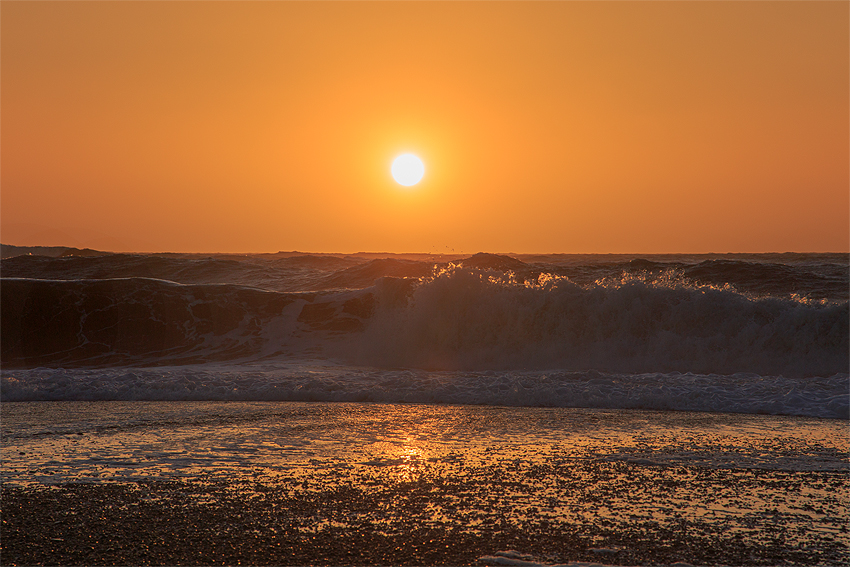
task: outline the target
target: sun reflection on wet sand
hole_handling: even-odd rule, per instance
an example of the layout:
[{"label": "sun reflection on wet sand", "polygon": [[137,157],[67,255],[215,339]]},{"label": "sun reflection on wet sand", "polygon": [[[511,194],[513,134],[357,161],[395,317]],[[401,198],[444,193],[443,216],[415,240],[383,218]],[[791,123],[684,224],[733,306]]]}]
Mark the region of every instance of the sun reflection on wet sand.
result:
[{"label": "sun reflection on wet sand", "polygon": [[[131,482],[145,493],[157,494],[156,486],[170,486],[161,497],[174,498],[173,491],[190,494],[190,504],[198,515],[249,501],[259,532],[305,534],[318,540],[366,531],[382,538],[404,538],[423,530],[479,538],[530,537],[538,546],[584,550],[569,557],[592,559],[591,548],[607,548],[623,562],[657,538],[677,539],[693,553],[705,546],[736,564],[735,549],[771,549],[773,559],[793,559],[801,548],[844,557],[848,548],[848,441],[845,422],[770,416],[419,405],[250,403],[66,404],[4,404],[2,478],[6,486],[58,485],[69,482],[95,486]],[[769,538],[782,529],[781,546]],[[386,553],[377,559],[393,562],[396,556]],[[179,480],[179,489],[161,482]]]}]

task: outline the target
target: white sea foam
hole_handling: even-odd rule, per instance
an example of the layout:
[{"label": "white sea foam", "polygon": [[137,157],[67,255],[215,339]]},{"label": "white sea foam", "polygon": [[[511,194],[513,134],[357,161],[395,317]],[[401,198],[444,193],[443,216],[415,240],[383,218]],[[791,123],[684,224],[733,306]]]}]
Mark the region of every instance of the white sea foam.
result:
[{"label": "white sea foam", "polygon": [[153,368],[41,369],[2,371],[2,401],[67,400],[236,400],[426,403],[508,406],[609,408],[789,415],[844,419],[850,418],[850,380],[846,372],[828,377],[792,378],[741,373],[728,375],[665,373],[626,374],[621,373],[552,371],[430,371],[406,369],[385,369],[340,365],[317,361],[293,361],[269,363],[248,363],[240,365],[208,364]]}]

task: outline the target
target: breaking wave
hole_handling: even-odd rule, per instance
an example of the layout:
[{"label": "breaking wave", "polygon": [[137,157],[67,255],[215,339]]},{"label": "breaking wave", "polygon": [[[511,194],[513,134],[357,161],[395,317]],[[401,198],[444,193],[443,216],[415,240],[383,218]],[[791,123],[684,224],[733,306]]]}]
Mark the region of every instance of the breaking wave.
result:
[{"label": "breaking wave", "polygon": [[452,265],[424,278],[382,278],[366,289],[318,293],[278,293],[231,285],[184,285],[142,278],[58,281],[6,279],[2,288],[2,359],[5,367],[151,365],[290,356],[317,356],[385,368],[405,367],[438,370],[531,369],[597,370],[611,372],[688,372],[726,374],[748,372],[762,375],[825,376],[848,371],[849,324],[848,303],[752,296],[724,288],[630,278],[579,285],[566,278],[541,273],[536,281],[519,281],[514,273]]},{"label": "breaking wave", "polygon": [[280,254],[247,256],[135,255],[71,251],[52,257],[19,255],[2,259],[0,351],[2,400],[254,400],[415,402],[773,413],[847,419],[850,402],[850,318],[847,255],[823,254],[725,256],[505,256],[486,254],[463,257]]}]

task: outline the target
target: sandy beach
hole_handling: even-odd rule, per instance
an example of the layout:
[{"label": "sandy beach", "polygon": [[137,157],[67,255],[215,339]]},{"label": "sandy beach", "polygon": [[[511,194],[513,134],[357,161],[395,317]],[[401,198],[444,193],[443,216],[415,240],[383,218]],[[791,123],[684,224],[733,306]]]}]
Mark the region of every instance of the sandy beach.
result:
[{"label": "sandy beach", "polygon": [[[146,414],[163,417],[158,426],[138,424],[124,432],[107,422],[85,430],[91,416],[79,408],[53,439],[29,417],[34,436],[4,440],[2,559],[4,565],[160,564],[351,565],[466,565],[493,562],[493,555],[538,563],[592,562],[613,565],[786,565],[841,565],[850,559],[847,523],[849,481],[843,421],[763,416],[519,408],[479,408],[361,404],[206,404],[185,423],[165,425],[169,404],[147,405]],[[191,438],[198,463],[206,449],[218,447],[218,463],[200,470],[185,449]],[[140,453],[128,460],[133,444],[146,447],[147,464]],[[235,421],[242,423],[243,438],[233,439]],[[269,439],[279,442],[275,450],[261,448]],[[34,404],[10,404],[20,413]],[[288,443],[300,431],[300,448]],[[121,407],[113,405],[111,415],[121,415]],[[54,461],[44,460],[49,445]],[[267,435],[249,440],[265,427]],[[160,436],[162,448],[149,443]],[[241,465],[229,460],[239,453]],[[101,448],[94,460],[90,448]]]}]

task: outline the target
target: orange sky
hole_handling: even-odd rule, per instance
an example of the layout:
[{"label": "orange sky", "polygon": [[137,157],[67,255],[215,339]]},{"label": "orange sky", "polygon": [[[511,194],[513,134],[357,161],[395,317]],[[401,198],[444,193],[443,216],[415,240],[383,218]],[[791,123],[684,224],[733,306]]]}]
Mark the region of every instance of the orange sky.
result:
[{"label": "orange sky", "polygon": [[[325,251],[590,253],[848,251],[850,221],[850,4],[843,2],[356,3],[248,2],[3,2],[0,6],[0,241],[18,245],[68,245],[120,251],[264,252],[283,250]],[[426,178],[413,188],[402,188],[389,177],[391,159],[403,152],[417,153],[426,164]]]}]

